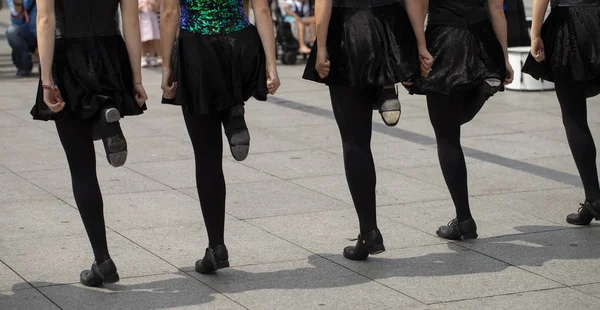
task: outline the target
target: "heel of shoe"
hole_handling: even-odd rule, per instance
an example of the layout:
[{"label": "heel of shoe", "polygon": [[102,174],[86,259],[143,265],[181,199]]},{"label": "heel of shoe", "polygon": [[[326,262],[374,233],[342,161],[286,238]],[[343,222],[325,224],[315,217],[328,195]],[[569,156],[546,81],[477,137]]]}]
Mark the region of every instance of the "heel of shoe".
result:
[{"label": "heel of shoe", "polygon": [[463,234],[462,238],[464,239],[462,240],[477,239],[478,235],[476,232],[472,232],[474,233],[469,233]]},{"label": "heel of shoe", "polygon": [[377,244],[373,246],[368,248],[368,251],[370,255],[374,255],[379,254],[385,251],[385,247],[383,243],[379,244]]},{"label": "heel of shoe", "polygon": [[119,111],[115,108],[108,108],[104,110],[103,111],[103,118],[106,123],[112,123],[120,121],[120,115]]},{"label": "heel of shoe", "polygon": [[217,270],[220,269],[226,268],[230,267],[230,265],[229,261],[218,261],[215,266]]},{"label": "heel of shoe", "polygon": [[104,283],[113,284],[111,283],[116,283],[120,281],[120,277],[119,277],[118,273],[114,273],[109,275],[104,276],[103,281]]}]

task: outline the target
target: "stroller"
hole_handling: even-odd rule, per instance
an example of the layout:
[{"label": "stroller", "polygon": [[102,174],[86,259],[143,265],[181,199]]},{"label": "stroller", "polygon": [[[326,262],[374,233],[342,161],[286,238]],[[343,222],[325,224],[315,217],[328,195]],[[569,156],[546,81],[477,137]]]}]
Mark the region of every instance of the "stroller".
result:
[{"label": "stroller", "polygon": [[[294,35],[291,24],[285,21],[284,18],[283,13],[278,0],[270,0],[270,6],[272,15],[274,19],[276,38],[276,51],[277,59],[281,60],[282,64],[287,65],[292,65],[296,64],[298,57],[300,44]],[[309,0],[309,8],[312,13],[314,9],[314,0]],[[307,54],[302,56],[306,59]]]}]

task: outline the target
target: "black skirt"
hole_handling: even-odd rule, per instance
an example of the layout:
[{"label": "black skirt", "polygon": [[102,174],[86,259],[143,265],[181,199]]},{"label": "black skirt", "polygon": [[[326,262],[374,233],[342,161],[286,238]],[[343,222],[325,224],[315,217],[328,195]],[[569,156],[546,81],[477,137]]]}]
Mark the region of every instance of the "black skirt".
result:
[{"label": "black skirt", "polygon": [[181,31],[175,45],[172,63],[173,73],[178,84],[175,100],[163,99],[163,103],[183,106],[187,110],[196,114],[209,115],[239,105],[243,105],[251,96],[260,101],[266,101],[268,92],[266,82],[266,63],[264,51],[257,30],[253,25],[242,30],[228,34],[206,35]]},{"label": "black skirt", "polygon": [[588,81],[589,85],[586,94],[589,98],[600,93],[600,6],[572,6],[570,7],[554,7],[543,25],[541,35],[544,45],[546,60],[539,64],[530,54],[524,65],[523,71],[536,78],[554,82],[558,81]]},{"label": "black skirt", "polygon": [[434,58],[432,70],[427,78],[419,78],[413,91],[415,93],[424,94],[433,93],[445,95],[468,92],[489,78],[496,78],[502,81],[505,79],[506,67],[503,49],[496,37],[490,21],[486,20],[468,26],[428,25],[426,32],[426,38],[429,51]]},{"label": "black skirt", "polygon": [[40,81],[36,101],[31,111],[33,118],[37,120],[52,120],[61,119],[84,120],[94,118],[100,110],[108,105],[113,106],[119,110],[121,116],[140,115],[147,106],[139,107],[135,100],[133,88],[133,75],[125,43],[120,35],[108,36],[82,38],[64,38],[56,39],[53,61],[53,78],[60,91],[65,102],[65,108],[57,113],[51,112],[43,100],[43,93]]},{"label": "black skirt", "polygon": [[402,5],[398,3],[388,5],[360,8],[333,7],[328,33],[327,46],[331,68],[329,76],[324,79],[320,78],[315,68],[317,51],[317,45],[315,44],[308,59],[303,78],[312,81],[333,85],[365,86],[370,85],[392,85],[413,79],[417,76],[419,71],[418,52],[416,46],[416,39],[406,12]]}]

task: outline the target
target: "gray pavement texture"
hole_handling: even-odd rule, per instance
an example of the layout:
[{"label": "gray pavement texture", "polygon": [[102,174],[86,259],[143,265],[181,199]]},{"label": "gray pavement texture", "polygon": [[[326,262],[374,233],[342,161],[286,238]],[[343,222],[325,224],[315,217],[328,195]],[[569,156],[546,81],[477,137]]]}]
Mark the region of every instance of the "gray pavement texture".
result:
[{"label": "gray pavement texture", "polygon": [[[358,232],[358,224],[344,177],[340,140],[333,118],[326,87],[301,80],[302,65],[279,67],[283,84],[278,94],[265,103],[250,101],[247,106],[252,143],[250,158],[240,163],[225,155],[224,164],[228,186],[226,238],[233,266],[209,277],[193,272],[194,261],[202,257],[207,241],[194,184],[193,155],[179,108],[158,104],[160,73],[153,69],[144,70],[144,81],[151,98],[146,115],[124,119],[122,124],[129,142],[130,158],[124,167],[116,169],[109,166],[98,143],[98,173],[104,197],[109,244],[123,281],[103,288],[87,288],[78,284],[78,272],[92,264],[92,253],[72,197],[68,168],[53,123],[32,121],[28,112],[34,100],[37,77],[16,80],[5,40],[0,42],[0,283],[0,309],[598,309],[600,297],[600,225],[582,228],[569,226],[564,222],[565,214],[576,210],[584,195],[563,131],[558,104],[552,92],[537,93],[504,92],[493,97],[474,121],[464,127],[464,143],[468,164],[472,209],[480,228],[480,239],[469,242],[448,242],[435,237],[435,229],[453,217],[454,209],[438,165],[434,137],[423,99],[402,93],[403,117],[397,128],[387,128],[374,113],[373,150],[377,166],[379,222],[389,250],[364,262],[345,261],[340,252]],[[600,140],[600,97],[589,102],[589,117],[594,135]]]}]

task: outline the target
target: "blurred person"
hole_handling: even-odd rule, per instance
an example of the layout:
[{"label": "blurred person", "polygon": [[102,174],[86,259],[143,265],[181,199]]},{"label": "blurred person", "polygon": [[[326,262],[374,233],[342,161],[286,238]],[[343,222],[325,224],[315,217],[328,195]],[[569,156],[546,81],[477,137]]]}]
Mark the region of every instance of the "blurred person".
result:
[{"label": "blurred person", "polygon": [[[70,170],[75,201],[90,241],[95,260],[90,269],[80,273],[80,282],[87,286],[100,286],[104,283],[113,283],[119,281],[117,269],[108,251],[103,210],[103,202],[96,173],[96,155],[93,143],[96,125],[100,127],[108,163],[118,168],[126,162],[127,146],[119,125],[120,117],[143,114],[147,97],[143,86],[140,65],[141,49],[140,30],[138,20],[137,0],[38,0],[37,28],[41,75],[36,102],[30,114],[37,120],[54,120],[61,143],[65,151]],[[124,40],[121,35],[116,17],[119,4],[123,15]]]},{"label": "blurred person", "polygon": [[138,0],[139,4],[139,12],[140,28],[142,43],[142,56],[141,63],[142,67],[162,65],[162,59],[160,56],[160,36],[159,21],[156,14],[160,11],[160,0]]},{"label": "blurred person", "polygon": [[311,49],[307,46],[307,42],[305,37],[307,28],[309,29],[310,37],[310,44],[313,44],[316,39],[316,28],[315,17],[310,15],[310,6],[307,0],[286,0],[285,2],[284,9],[286,13],[285,21],[296,24],[298,31],[299,53],[306,54],[310,53]]},{"label": "blurred person", "polygon": [[365,260],[370,255],[378,254],[385,251],[384,241],[377,224],[376,213],[376,172],[371,148],[372,122],[373,107],[385,91],[384,86],[415,80],[419,73],[418,57],[414,33],[407,15],[400,0],[316,0],[315,5],[317,39],[308,60],[304,73],[303,78],[328,85],[334,115],[341,135],[346,176],[349,188],[359,220],[360,232],[355,246],[346,247],[343,251],[344,257],[351,260]]},{"label": "blurred person", "polygon": [[[502,84],[510,84],[513,78],[513,69],[508,61],[507,44],[507,28],[502,0],[407,0],[406,4],[416,36],[422,67],[428,74],[410,87],[414,92],[426,95],[429,117],[435,133],[439,160],[443,176],[455,206],[456,216],[448,225],[440,227],[436,232],[439,237],[452,240],[473,239],[478,237],[476,224],[471,214],[469,203],[466,162],[461,144],[461,126],[474,118],[488,99],[503,88]],[[425,15],[428,11],[427,32],[424,31]]]},{"label": "blurred person", "polygon": [[531,52],[522,70],[535,78],[554,82],[556,93],[560,106],[567,139],[584,188],[585,199],[577,213],[569,214],[566,219],[568,223],[576,225],[589,225],[593,219],[600,220],[600,188],[598,177],[596,158],[596,147],[588,124],[587,99],[600,94],[600,0],[551,0],[551,12],[544,22],[549,0],[534,0],[531,33]]},{"label": "blurred person", "polygon": [[246,124],[244,103],[252,97],[262,101],[267,100],[267,94],[275,94],[280,84],[276,66],[274,31],[267,0],[253,0],[251,4],[256,21],[256,27],[250,23],[244,9],[244,0],[163,0],[161,15],[161,43],[163,56],[171,61],[163,61],[163,102],[180,105],[194,151],[197,189],[209,243],[204,257],[196,262],[195,270],[200,273],[212,273],[219,269],[229,267],[229,257],[224,237],[226,189],[222,166],[223,156],[222,125],[234,159],[241,161],[247,157],[251,138]]},{"label": "blurred person", "polygon": [[6,31],[6,38],[12,50],[11,54],[13,63],[17,69],[16,75],[20,77],[26,77],[30,75],[33,69],[34,55],[37,47],[36,32],[36,20],[37,8],[35,0],[8,0],[8,5],[10,12],[11,25],[9,25]]}]

